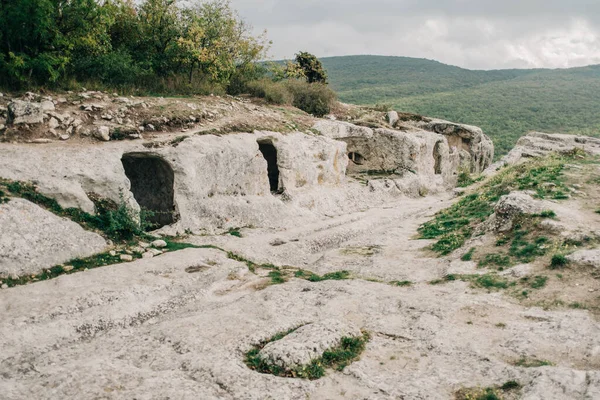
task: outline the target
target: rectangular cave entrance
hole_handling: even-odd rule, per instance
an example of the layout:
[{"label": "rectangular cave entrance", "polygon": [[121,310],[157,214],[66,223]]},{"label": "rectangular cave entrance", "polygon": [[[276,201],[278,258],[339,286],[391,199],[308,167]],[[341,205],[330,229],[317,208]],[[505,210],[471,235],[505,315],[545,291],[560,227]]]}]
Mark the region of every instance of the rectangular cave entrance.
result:
[{"label": "rectangular cave entrance", "polygon": [[151,211],[155,214],[147,219],[153,225],[152,228],[155,229],[172,224],[177,221],[174,200],[174,173],[170,165],[160,157],[144,153],[129,153],[122,156],[122,162],[126,175],[131,183],[131,191],[141,208],[147,210]]},{"label": "rectangular cave entrance", "polygon": [[441,143],[437,142],[434,147],[433,153],[434,163],[434,173],[437,175],[442,174],[442,156]]},{"label": "rectangular cave entrance", "polygon": [[259,149],[263,156],[267,162],[268,169],[267,167],[268,176],[270,187],[270,191],[273,193],[281,193],[279,182],[279,170],[277,160],[277,150],[271,141],[258,141]]}]

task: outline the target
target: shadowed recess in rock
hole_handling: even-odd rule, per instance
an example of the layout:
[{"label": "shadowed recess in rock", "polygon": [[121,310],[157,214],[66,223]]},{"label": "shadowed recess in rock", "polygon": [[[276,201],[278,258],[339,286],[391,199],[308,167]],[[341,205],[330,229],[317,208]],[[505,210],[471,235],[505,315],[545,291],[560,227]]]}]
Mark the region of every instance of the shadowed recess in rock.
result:
[{"label": "shadowed recess in rock", "polygon": [[441,143],[437,142],[435,145],[433,153],[434,163],[434,171],[436,175],[438,175],[442,174],[442,158]]},{"label": "shadowed recess in rock", "polygon": [[148,216],[149,222],[153,223],[153,228],[157,228],[174,223],[177,220],[176,215],[174,201],[174,174],[172,169],[166,161],[159,157],[143,153],[131,153],[123,155],[122,162],[125,172],[131,183],[131,190],[136,200],[142,209],[152,211],[153,215]]},{"label": "shadowed recess in rock", "polygon": [[259,149],[266,160],[268,165],[268,175],[270,187],[271,192],[276,193],[280,191],[279,182],[279,170],[277,162],[277,150],[271,142],[259,142]]}]

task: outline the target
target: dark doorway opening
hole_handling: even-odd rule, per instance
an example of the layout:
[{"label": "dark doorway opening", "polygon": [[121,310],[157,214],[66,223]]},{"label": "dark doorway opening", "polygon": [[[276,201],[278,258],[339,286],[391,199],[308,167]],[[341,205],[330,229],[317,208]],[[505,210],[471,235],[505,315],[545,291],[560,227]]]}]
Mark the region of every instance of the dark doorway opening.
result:
[{"label": "dark doorway opening", "polygon": [[131,190],[137,202],[142,209],[151,211],[154,214],[148,217],[148,221],[152,224],[151,228],[155,229],[172,224],[176,221],[176,216],[174,200],[174,174],[172,168],[166,161],[159,157],[143,153],[131,153],[123,155],[122,162],[126,175],[131,183]]},{"label": "dark doorway opening", "polygon": [[362,165],[365,161],[365,158],[360,154],[356,152],[349,152],[348,155],[349,159],[354,163],[358,165]]},{"label": "dark doorway opening", "polygon": [[442,158],[440,142],[439,142],[435,144],[433,152],[434,164],[434,173],[437,174],[442,174]]},{"label": "dark doorway opening", "polygon": [[270,187],[271,193],[280,193],[279,176],[279,170],[277,162],[277,150],[274,145],[270,142],[258,142],[260,151],[267,162],[268,168],[268,176]]}]

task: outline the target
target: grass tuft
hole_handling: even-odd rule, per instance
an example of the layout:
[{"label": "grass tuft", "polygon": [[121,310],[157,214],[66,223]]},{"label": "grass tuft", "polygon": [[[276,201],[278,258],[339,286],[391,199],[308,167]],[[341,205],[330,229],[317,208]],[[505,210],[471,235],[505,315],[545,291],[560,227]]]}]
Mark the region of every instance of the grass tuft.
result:
[{"label": "grass tuft", "polygon": [[569,261],[564,254],[555,254],[552,258],[551,260],[550,269],[561,269],[566,267],[569,263]]}]

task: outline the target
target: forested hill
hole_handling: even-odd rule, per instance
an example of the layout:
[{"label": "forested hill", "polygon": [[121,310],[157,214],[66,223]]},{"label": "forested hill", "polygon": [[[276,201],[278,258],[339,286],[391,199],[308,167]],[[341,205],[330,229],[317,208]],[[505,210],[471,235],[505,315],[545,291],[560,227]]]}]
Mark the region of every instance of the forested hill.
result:
[{"label": "forested hill", "polygon": [[401,111],[416,113],[479,126],[495,140],[498,156],[508,152],[520,136],[529,131],[535,130],[553,132],[578,133],[600,137],[600,65],[578,68],[555,70],[544,69],[475,71],[447,65],[435,61],[402,57],[362,56],[347,56],[320,59],[328,71],[330,82],[342,101],[358,104],[387,104]]}]

